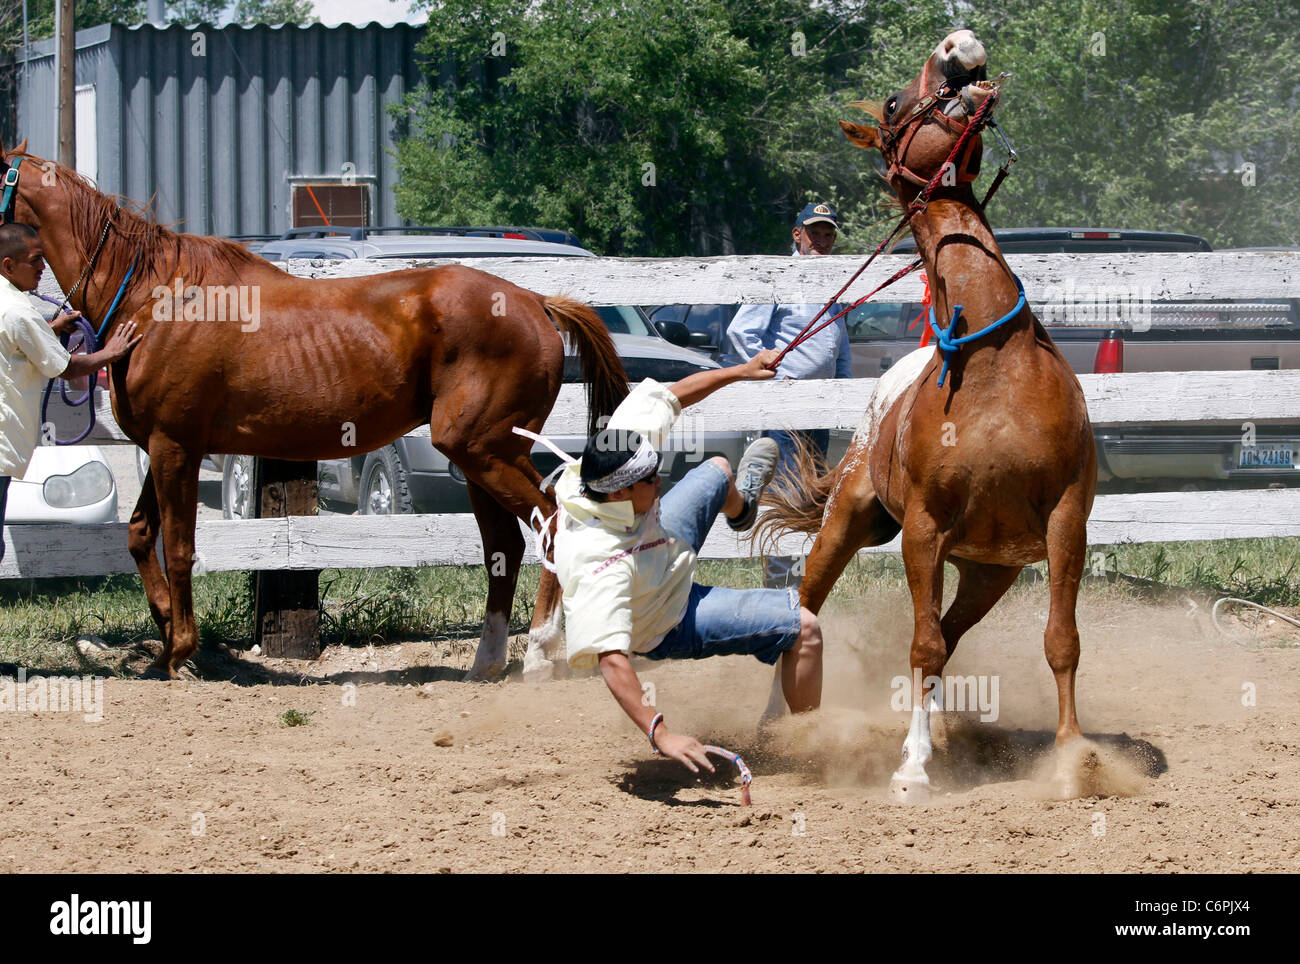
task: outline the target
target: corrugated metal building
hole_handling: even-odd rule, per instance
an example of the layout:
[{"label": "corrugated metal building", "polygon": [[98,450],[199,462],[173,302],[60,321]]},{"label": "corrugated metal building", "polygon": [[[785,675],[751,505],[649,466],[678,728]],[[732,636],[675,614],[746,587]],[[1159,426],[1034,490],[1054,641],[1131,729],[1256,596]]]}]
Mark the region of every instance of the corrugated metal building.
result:
[{"label": "corrugated metal building", "polygon": [[[415,52],[423,26],[368,24],[364,26],[138,26],[104,25],[76,33],[77,166],[106,192],[154,202],[159,220],[191,233],[226,235],[280,234],[293,224],[319,223],[322,211],[335,223],[400,224],[393,192],[397,171],[392,151],[401,135],[388,108],[424,82]],[[54,40],[32,45],[29,64],[19,64],[18,131],[34,154],[56,156]]]}]

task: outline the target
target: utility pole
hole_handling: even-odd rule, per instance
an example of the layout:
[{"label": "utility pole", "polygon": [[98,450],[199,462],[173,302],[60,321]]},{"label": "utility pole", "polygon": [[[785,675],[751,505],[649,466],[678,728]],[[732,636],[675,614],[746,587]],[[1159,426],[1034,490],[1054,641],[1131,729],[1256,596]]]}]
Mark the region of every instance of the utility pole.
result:
[{"label": "utility pole", "polygon": [[75,0],[56,0],[56,69],[57,103],[56,109],[58,140],[57,153],[59,164],[76,169],[75,118]]}]

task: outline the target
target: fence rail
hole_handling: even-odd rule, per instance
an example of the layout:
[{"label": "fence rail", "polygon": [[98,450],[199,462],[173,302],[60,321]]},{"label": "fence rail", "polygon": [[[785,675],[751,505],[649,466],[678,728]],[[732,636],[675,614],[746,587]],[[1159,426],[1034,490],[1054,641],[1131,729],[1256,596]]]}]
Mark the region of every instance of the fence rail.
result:
[{"label": "fence rail", "polygon": [[[808,257],[768,256],[662,259],[566,258],[513,258],[467,259],[463,262],[529,289],[547,294],[565,294],[598,305],[822,303],[837,291],[865,259],[861,256]],[[1217,252],[1199,253],[1007,255],[1007,263],[1024,284],[1030,303],[1042,302],[1069,290],[1081,294],[1123,290],[1136,292],[1155,301],[1254,301],[1300,297],[1300,252]],[[378,261],[357,259],[342,261],[292,260],[286,266],[290,272],[304,277],[323,278],[364,276],[412,266],[448,263],[443,261],[385,259]],[[846,292],[845,299],[860,298],[912,260],[910,256],[879,257]],[[922,281],[913,273],[871,299],[878,302],[921,301]]]},{"label": "fence rail", "polygon": [[[1134,425],[1240,423],[1270,424],[1300,421],[1300,370],[1273,371],[1169,372],[1080,375],[1093,425]],[[727,386],[685,413],[691,431],[741,431],[759,429],[855,428],[878,379],[857,379],[744,383]],[[582,386],[565,384],[543,431],[556,436],[585,435],[586,411]],[[97,423],[89,443],[108,444],[130,442],[113,419],[107,392],[99,388],[96,395]],[[85,410],[71,410],[51,402],[51,420],[59,437],[69,437],[85,426]],[[408,435],[429,437],[428,424],[416,428]]]},{"label": "fence rail", "polygon": [[[565,293],[596,304],[810,303],[834,293],[861,260],[856,257],[747,257],[696,259],[476,259],[468,263],[536,291]],[[325,516],[198,524],[196,566],[209,571],[244,569],[274,570],[482,563],[482,552],[473,518],[467,515],[382,517]],[[1006,258],[1035,300],[1050,299],[1058,292],[1134,291],[1155,301],[1291,299],[1300,296],[1300,252],[1230,253],[1204,254],[1090,255],[1019,255]],[[1300,421],[1300,370],[1085,375],[1080,378],[1095,426],[1145,425],[1270,424]],[[1094,544],[1300,535],[1300,488],[1287,490],[1141,494],[1098,497],[1089,525],[1089,540]],[[816,382],[775,382],[732,385],[691,409],[679,429],[688,432],[855,427],[875,384],[874,378]],[[135,572],[122,526],[6,526],[6,557],[0,565],[0,578]],[[430,262],[294,261],[287,266],[295,274],[317,278],[362,276]],[[586,417],[581,386],[566,385],[544,429],[549,435],[583,435]],[[703,559],[748,556],[750,547],[725,531],[715,531],[704,546]],[[113,420],[106,393],[98,393],[99,426],[89,441],[104,444],[128,441]],[[863,294],[909,260],[898,256],[880,259],[845,295]],[[910,276],[876,300],[920,300],[920,282]],[[84,412],[55,411],[54,421],[61,437],[83,424]],[[780,548],[794,554],[805,550],[808,540],[791,536]],[[428,436],[427,425],[410,434]]]},{"label": "fence rail", "polygon": [[[199,521],[197,529],[195,571],[294,570],[483,564],[482,548],[473,516],[465,514],[366,517],[358,516],[308,516],[240,521]],[[1089,545],[1266,537],[1300,537],[1300,490],[1280,490],[1134,494],[1098,497],[1088,524]],[[28,578],[136,573],[136,566],[127,551],[126,523],[95,526],[26,525],[5,527],[6,555],[0,566],[0,578]],[[720,525],[713,528],[699,556],[705,560],[750,557],[751,545]],[[799,535],[783,538],[778,549],[793,556],[807,553],[812,540]],[[896,541],[867,552],[899,552]],[[524,562],[537,562],[530,542]]]}]

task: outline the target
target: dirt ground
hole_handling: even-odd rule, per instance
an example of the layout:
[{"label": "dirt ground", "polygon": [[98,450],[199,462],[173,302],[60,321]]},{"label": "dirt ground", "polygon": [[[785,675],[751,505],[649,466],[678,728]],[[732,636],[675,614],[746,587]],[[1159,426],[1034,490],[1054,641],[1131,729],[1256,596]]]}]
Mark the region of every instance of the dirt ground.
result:
[{"label": "dirt ground", "polygon": [[[751,659],[729,658],[686,664],[645,664],[640,671],[673,728],[740,752],[754,771],[753,806],[743,808],[734,769],[720,761],[718,776],[698,781],[677,764],[654,756],[596,678],[472,685],[457,681],[473,649],[447,640],[331,649],[318,664],[267,660],[244,653],[206,653],[197,679],[168,683],[111,677],[104,685],[103,720],[89,723],[77,712],[3,712],[0,872],[441,871],[934,871],[1275,872],[1300,870],[1300,649],[1300,631],[1231,615],[1232,639],[1217,635],[1204,612],[1183,602],[1141,603],[1103,591],[1085,594],[1080,609],[1083,655],[1078,684],[1080,718],[1095,755],[1083,771],[1095,796],[1051,800],[1056,699],[1041,640],[1047,600],[1042,588],[1020,586],[962,644],[949,670],[998,680],[997,720],[980,723],[978,711],[936,717],[933,802],[900,807],[887,792],[909,717],[890,706],[892,677],[906,673],[911,607],[902,588],[834,607],[826,614],[827,684],[824,710],[756,733],[772,672]],[[287,710],[309,714],[306,725],[284,726]],[[92,661],[124,656],[91,652]]]}]

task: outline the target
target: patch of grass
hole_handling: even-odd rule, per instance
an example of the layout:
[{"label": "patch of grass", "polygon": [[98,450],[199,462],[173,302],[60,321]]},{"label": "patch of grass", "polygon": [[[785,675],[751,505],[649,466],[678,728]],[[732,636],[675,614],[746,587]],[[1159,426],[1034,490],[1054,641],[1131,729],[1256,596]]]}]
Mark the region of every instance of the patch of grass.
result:
[{"label": "patch of grass", "polygon": [[[0,662],[12,662],[34,669],[54,669],[78,665],[74,642],[79,635],[95,634],[111,646],[120,646],[159,636],[138,576],[119,575],[106,577],[0,581]],[[201,642],[221,641],[237,646],[252,636],[250,574],[246,573],[215,573],[196,578],[193,584],[196,615]]]},{"label": "patch of grass", "polygon": [[1107,568],[1157,582],[1223,596],[1234,596],[1269,606],[1300,606],[1300,539],[1292,538],[1090,546],[1089,553],[1105,553],[1108,557]]},{"label": "patch of grass", "polygon": [[[489,583],[489,572],[480,565],[413,569],[327,570],[321,573],[322,638],[325,643],[364,644],[430,637],[472,641],[479,636]],[[95,578],[0,581],[0,660],[42,671],[77,669],[82,662],[73,644],[80,634],[96,634],[112,647],[158,637],[137,575]],[[1105,568],[1173,586],[1248,599],[1266,606],[1300,606],[1300,538],[1181,543],[1089,546],[1089,569],[1100,558]],[[246,648],[252,637],[252,581],[250,573],[210,573],[194,580],[195,603],[201,644]],[[881,590],[907,591],[905,572],[899,556],[871,554],[853,560],[835,587],[833,598],[850,599]],[[696,579],[702,584],[744,589],[763,586],[760,558],[700,562]],[[512,635],[525,632],[531,619],[541,568],[533,565],[522,569],[509,622]],[[945,573],[945,597],[950,599],[957,579],[951,565]]]},{"label": "patch of grass", "polygon": [[282,725],[288,727],[304,726],[310,724],[312,717],[316,711],[300,711],[296,709],[290,709],[279,715],[279,719]]}]

